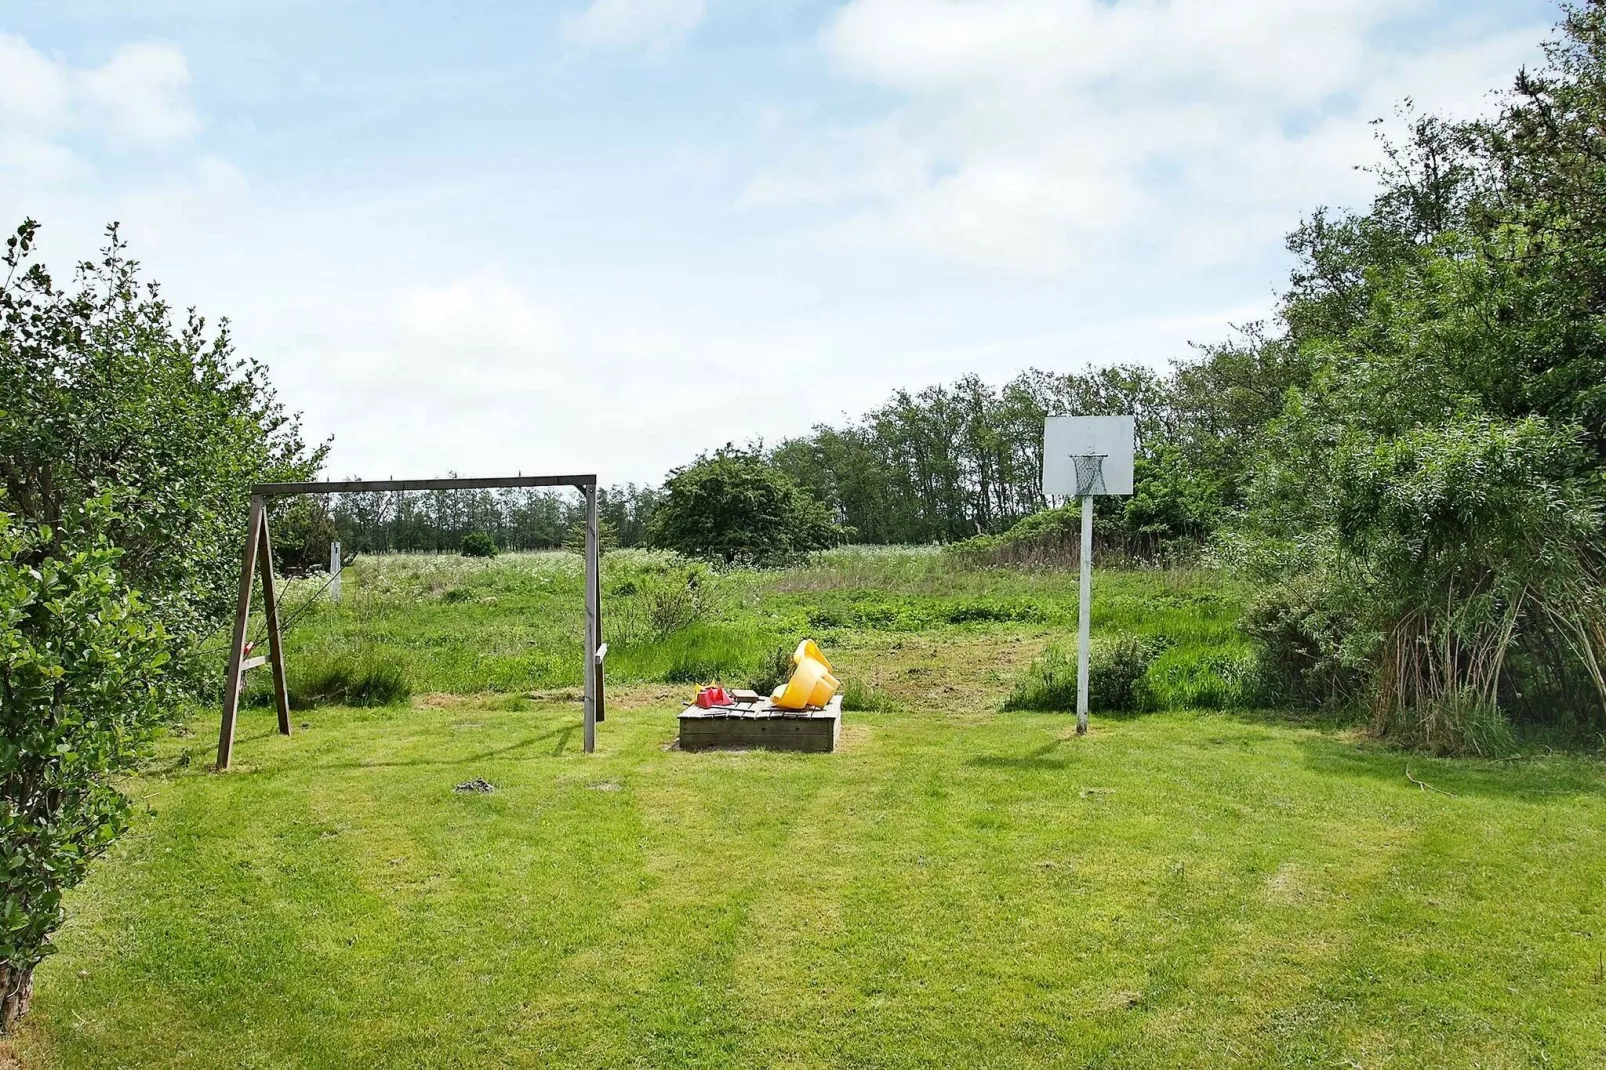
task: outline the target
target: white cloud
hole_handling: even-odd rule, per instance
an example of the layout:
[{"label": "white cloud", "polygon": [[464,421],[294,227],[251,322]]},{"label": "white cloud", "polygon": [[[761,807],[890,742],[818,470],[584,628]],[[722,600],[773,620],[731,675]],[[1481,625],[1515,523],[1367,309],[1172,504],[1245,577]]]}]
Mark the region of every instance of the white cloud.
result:
[{"label": "white cloud", "polygon": [[883,117],[857,129],[822,130],[805,123],[778,132],[779,162],[753,179],[741,198],[742,207],[796,205],[835,208],[826,233],[854,245],[905,249],[1018,272],[1052,274],[1119,250],[1148,246],[1170,261],[1200,265],[1235,261],[1277,239],[1302,212],[1322,203],[1356,203],[1370,185],[1353,167],[1376,157],[1370,120],[1387,114],[1407,95],[1426,108],[1465,112],[1485,105],[1488,89],[1506,84],[1544,36],[1542,26],[1496,36],[1451,30],[1424,44],[1422,33],[1389,33],[1392,22],[1434,7],[1429,0],[1155,0],[852,0],[825,25],[820,45],[843,74],[894,92],[900,102]]},{"label": "white cloud", "polygon": [[592,0],[590,6],[566,22],[565,31],[571,39],[585,44],[639,46],[661,48],[680,43],[702,22],[706,12],[706,0]]},{"label": "white cloud", "polygon": [[46,131],[58,126],[66,119],[69,103],[69,79],[63,66],[48,59],[36,51],[21,37],[0,33],[0,129]]},{"label": "white cloud", "polygon": [[141,144],[162,144],[187,138],[198,132],[201,126],[188,97],[189,73],[184,54],[173,45],[153,41],[123,45],[103,66],[76,72],[77,88],[85,108],[118,139]]},{"label": "white cloud", "polygon": [[101,66],[77,68],[60,59],[44,55],[19,36],[0,34],[0,175],[7,174],[28,182],[58,182],[87,173],[87,165],[73,146],[88,137],[123,146],[158,147],[185,141],[198,132],[201,126],[189,98],[189,73],[183,53],[172,45],[150,42],[126,44]]}]

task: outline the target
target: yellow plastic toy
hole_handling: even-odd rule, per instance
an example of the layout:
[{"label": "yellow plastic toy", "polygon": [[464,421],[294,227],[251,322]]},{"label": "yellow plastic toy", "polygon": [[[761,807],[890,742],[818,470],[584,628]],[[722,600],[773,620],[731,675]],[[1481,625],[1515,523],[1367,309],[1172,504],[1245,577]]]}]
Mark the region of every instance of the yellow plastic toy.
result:
[{"label": "yellow plastic toy", "polygon": [[800,710],[809,706],[824,707],[840,687],[840,681],[831,674],[831,665],[812,639],[805,639],[797,648],[792,657],[795,668],[790,680],[772,693],[771,701],[774,706],[783,709]]}]

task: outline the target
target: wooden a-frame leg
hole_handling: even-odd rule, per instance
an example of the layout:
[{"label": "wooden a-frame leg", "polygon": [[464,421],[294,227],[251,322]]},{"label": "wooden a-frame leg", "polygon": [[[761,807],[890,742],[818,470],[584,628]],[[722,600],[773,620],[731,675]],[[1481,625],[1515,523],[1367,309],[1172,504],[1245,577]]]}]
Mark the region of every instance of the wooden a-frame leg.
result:
[{"label": "wooden a-frame leg", "polygon": [[241,687],[242,664],[244,660],[249,611],[258,547],[265,523],[264,501],[255,496],[251,501],[248,533],[245,545],[229,661],[223,688],[223,703],[217,759],[217,770],[226,771],[230,765]]},{"label": "wooden a-frame leg", "polygon": [[271,552],[271,539],[269,527],[264,513],[258,545],[264,595],[265,619],[269,642],[269,661],[271,666],[280,734],[291,735],[291,727],[282,643],[279,624],[278,604]]}]

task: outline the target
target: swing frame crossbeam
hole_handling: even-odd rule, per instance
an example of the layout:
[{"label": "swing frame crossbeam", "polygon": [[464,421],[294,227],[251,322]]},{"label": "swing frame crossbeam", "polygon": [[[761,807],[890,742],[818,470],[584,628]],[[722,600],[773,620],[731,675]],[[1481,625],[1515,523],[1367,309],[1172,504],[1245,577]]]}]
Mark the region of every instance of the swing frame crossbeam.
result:
[{"label": "swing frame crossbeam", "polygon": [[[598,486],[595,474],[403,480],[259,483],[253,486],[228,665],[225,676],[217,762],[219,772],[230,768],[239,704],[248,670],[271,665],[279,733],[292,734],[277,590],[273,569],[266,503],[268,498],[339,493],[554,487],[574,487],[585,496],[584,752],[595,751],[595,724],[605,719],[603,665],[607,647],[602,641],[599,555]],[[269,648],[267,655],[251,656],[255,648],[248,645],[249,618],[257,568],[261,569],[264,617]]]}]

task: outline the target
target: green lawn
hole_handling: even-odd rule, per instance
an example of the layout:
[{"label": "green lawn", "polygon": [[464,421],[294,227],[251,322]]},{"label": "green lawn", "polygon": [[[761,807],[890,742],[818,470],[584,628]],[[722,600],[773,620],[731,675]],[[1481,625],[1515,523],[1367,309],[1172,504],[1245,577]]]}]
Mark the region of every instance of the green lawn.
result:
[{"label": "green lawn", "polygon": [[[1081,740],[1064,714],[997,712],[1014,674],[1063,629],[1064,578],[1005,575],[939,583],[933,565],[894,561],[868,580],[845,569],[736,578],[712,629],[769,620],[778,634],[811,611],[848,612],[874,602],[911,606],[921,620],[827,625],[843,674],[876,681],[898,709],[849,715],[838,754],[684,753],[669,747],[684,684],[621,684],[593,756],[580,754],[579,703],[559,697],[416,694],[409,708],[305,710],[287,741],[260,707],[244,714],[233,773],[208,773],[216,716],[204,713],[130,789],[150,810],[76,895],[16,1050],[27,1068],[155,1067],[820,1066],[1597,1066],[1606,1059],[1606,769],[1586,757],[1548,756],[1500,762],[1419,758],[1364,742],[1335,726],[1301,726],[1267,715],[1190,711],[1099,718]],[[1103,621],[1214,634],[1205,576],[1100,578]],[[1021,620],[938,620],[943,606],[998,600],[1044,607]],[[443,601],[439,628],[393,627],[390,643],[452,631]],[[489,796],[451,790],[473,776],[497,785]],[[297,636],[339,635],[332,617]]]}]

